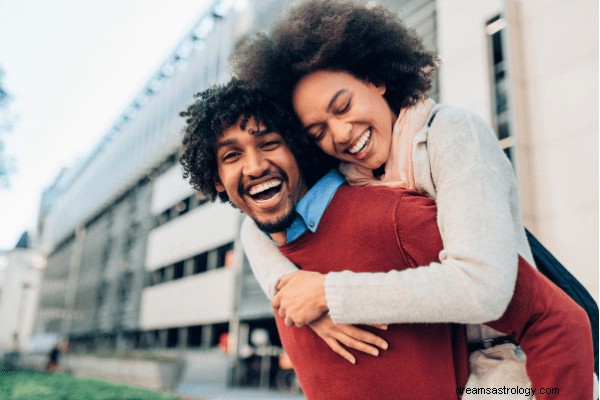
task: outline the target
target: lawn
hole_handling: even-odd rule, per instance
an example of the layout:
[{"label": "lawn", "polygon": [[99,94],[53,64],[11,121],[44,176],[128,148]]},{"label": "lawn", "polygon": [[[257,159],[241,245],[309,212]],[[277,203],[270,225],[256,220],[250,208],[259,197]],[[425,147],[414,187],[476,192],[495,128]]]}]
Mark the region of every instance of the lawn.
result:
[{"label": "lawn", "polygon": [[146,389],[111,383],[97,379],[83,378],[78,378],[66,373],[56,373],[52,374],[40,372],[24,371],[14,371],[8,372],[0,368],[0,400],[7,400],[177,400],[177,397]]}]

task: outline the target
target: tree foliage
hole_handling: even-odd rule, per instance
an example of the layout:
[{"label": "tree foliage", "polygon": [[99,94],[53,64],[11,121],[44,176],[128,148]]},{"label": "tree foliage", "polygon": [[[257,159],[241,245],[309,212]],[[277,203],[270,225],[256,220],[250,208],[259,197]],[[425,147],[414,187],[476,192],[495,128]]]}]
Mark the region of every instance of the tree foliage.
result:
[{"label": "tree foliage", "polygon": [[15,118],[11,113],[9,107],[12,98],[8,91],[5,89],[3,81],[4,73],[0,68],[0,190],[9,187],[9,177],[14,168],[12,159],[6,152],[4,143],[5,135],[13,129]]}]

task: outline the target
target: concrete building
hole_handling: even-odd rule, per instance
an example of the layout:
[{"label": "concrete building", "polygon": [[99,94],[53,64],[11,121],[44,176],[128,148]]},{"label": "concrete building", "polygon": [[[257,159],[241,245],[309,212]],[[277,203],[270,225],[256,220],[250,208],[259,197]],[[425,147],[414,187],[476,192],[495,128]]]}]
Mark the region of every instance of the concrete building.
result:
[{"label": "concrete building", "polygon": [[[291,1],[263,0],[248,1],[245,8],[235,8],[245,2],[215,0],[114,124],[96,149],[79,165],[64,173],[48,191],[40,225],[48,260],[41,291],[37,327],[45,331],[70,337],[72,353],[142,349],[177,354],[187,361],[182,380],[222,383],[263,384],[271,378],[260,375],[252,349],[253,332],[267,332],[262,344],[276,348],[279,344],[269,303],[252,276],[237,239],[241,214],[226,204],[205,202],[183,179],[177,156],[183,120],[177,114],[192,102],[194,93],[229,78],[227,59],[239,35],[258,29],[268,30],[273,20],[291,5]],[[443,61],[431,96],[440,101],[474,110],[494,126],[519,178],[526,224],[564,262],[597,299],[598,285],[597,167],[598,163],[598,41],[585,27],[598,25],[598,4],[590,0],[570,2],[526,1],[389,0],[381,2],[398,11],[424,39],[428,48],[439,53]],[[578,142],[567,136],[577,132]],[[229,355],[221,350],[229,342]]]},{"label": "concrete building", "polygon": [[236,9],[240,2],[214,1],[192,29],[118,119],[89,156],[74,167],[64,172],[45,193],[40,215],[43,244],[48,256],[37,322],[39,331],[70,338],[71,353],[94,352],[122,352],[134,349],[147,349],[180,354],[188,361],[183,378],[224,383],[231,368],[230,356],[219,350],[232,326],[239,324],[235,306],[240,303],[238,293],[253,293],[254,301],[245,301],[253,318],[272,320],[272,310],[254,280],[238,287],[240,273],[251,277],[236,240],[241,214],[228,205],[207,202],[184,181],[177,157],[184,120],[179,115],[193,100],[193,94],[209,86],[229,79],[227,60],[237,37],[252,30],[270,26],[271,22],[288,4],[270,0],[258,0]]},{"label": "concrete building", "polygon": [[40,250],[36,248],[29,234],[25,232],[21,237],[14,249],[0,253],[0,322],[0,359],[5,353],[13,351],[24,352],[28,350],[28,345],[34,331],[40,284],[43,270],[45,266],[45,258]]}]

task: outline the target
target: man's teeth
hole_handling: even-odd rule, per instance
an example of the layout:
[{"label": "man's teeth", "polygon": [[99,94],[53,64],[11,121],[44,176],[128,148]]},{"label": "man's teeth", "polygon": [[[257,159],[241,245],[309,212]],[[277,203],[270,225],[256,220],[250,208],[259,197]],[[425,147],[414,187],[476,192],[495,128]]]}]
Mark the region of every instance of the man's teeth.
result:
[{"label": "man's teeth", "polygon": [[356,154],[363,150],[370,138],[371,134],[371,130],[370,129],[366,131],[361,135],[361,136],[354,146],[347,150],[352,154]]},{"label": "man's teeth", "polygon": [[277,179],[273,179],[264,183],[254,186],[249,189],[249,194],[253,196],[272,188],[276,187],[281,185],[281,180]]}]

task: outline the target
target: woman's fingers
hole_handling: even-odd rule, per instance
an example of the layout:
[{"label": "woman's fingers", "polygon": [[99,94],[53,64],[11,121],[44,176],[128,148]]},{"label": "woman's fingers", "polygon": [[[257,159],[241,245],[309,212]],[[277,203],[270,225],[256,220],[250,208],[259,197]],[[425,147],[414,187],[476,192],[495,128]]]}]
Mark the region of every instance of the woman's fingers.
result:
[{"label": "woman's fingers", "polygon": [[324,339],[325,342],[333,351],[341,356],[351,363],[354,364],[356,363],[356,360],[354,356],[342,346],[339,343],[336,339],[332,338],[331,338]]},{"label": "woman's fingers", "polygon": [[379,350],[374,346],[378,346],[382,349],[388,349],[388,344],[383,339],[372,333],[352,325],[335,324],[327,314],[314,322],[310,324],[310,328],[335,352],[353,364],[356,364],[356,359],[346,348],[357,350],[375,356],[379,356]]},{"label": "woman's fingers", "polygon": [[367,324],[365,325],[369,326],[382,330],[386,330],[388,329],[388,325],[386,324]]},{"label": "woman's fingers", "polygon": [[347,347],[355,349],[374,356],[380,355],[378,349],[374,347],[344,334],[340,334],[335,338]]},{"label": "woman's fingers", "polygon": [[[372,333],[354,326],[350,325],[340,325],[340,331],[348,337],[353,340],[358,341],[364,343],[371,344],[385,350],[388,348],[388,344],[385,340],[378,336]],[[362,350],[357,348],[358,350]]]}]

